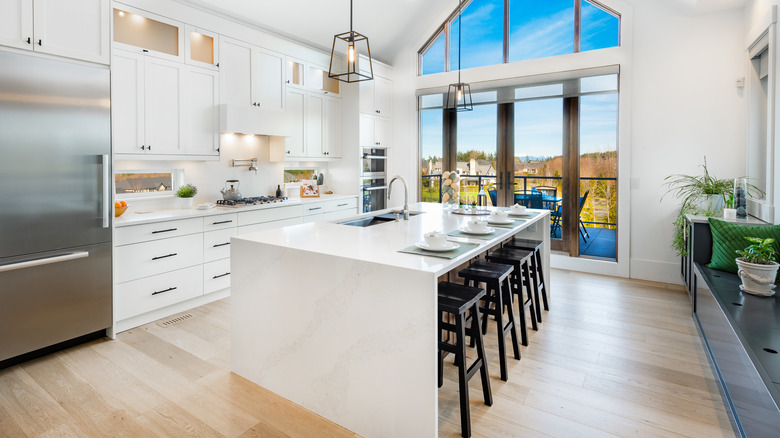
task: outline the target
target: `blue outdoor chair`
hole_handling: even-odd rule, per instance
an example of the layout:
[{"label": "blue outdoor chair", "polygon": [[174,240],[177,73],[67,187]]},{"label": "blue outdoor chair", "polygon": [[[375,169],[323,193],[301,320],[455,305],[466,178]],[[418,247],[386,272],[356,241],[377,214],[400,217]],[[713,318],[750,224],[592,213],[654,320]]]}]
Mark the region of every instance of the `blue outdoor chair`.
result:
[{"label": "blue outdoor chair", "polygon": [[[554,236],[556,234],[557,230],[561,228],[562,210],[562,205],[559,205],[556,211],[552,213],[551,217],[552,221],[551,232],[551,236]],[[587,238],[585,237],[590,237],[580,216],[579,220],[579,232],[584,241],[587,242]],[[589,188],[579,199],[579,215],[581,215],[582,210],[585,202],[589,193]]]},{"label": "blue outdoor chair", "polygon": [[497,201],[497,191],[495,190],[490,190],[489,189],[488,194],[491,200],[492,206],[498,206]]}]

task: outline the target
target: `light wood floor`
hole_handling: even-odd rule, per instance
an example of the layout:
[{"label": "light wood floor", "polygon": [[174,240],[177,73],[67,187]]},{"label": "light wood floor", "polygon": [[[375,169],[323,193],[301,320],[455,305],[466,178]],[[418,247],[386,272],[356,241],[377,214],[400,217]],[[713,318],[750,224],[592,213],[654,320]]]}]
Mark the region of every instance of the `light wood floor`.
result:
[{"label": "light wood floor", "polygon": [[[522,348],[523,360],[509,359],[509,382],[499,381],[494,324],[486,339],[494,401],[493,407],[483,406],[478,375],[470,382],[472,425],[475,437],[596,436],[733,437],[731,428],[691,318],[686,295],[682,288],[562,271],[553,271],[551,308],[538,332],[531,332],[531,346]],[[223,300],[188,312],[194,317],[164,328],[153,323],[120,334],[116,341],[97,341],[0,371],[0,437],[106,436],[351,437],[355,435],[229,372],[229,301]],[[444,386],[439,390],[440,436],[460,436],[456,368],[447,360]]]}]

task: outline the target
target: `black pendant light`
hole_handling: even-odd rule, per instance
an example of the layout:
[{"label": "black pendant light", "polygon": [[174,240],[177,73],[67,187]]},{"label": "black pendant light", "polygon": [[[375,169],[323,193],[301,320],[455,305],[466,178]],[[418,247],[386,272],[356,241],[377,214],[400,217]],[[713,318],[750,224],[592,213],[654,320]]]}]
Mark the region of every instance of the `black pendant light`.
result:
[{"label": "black pendant light", "polygon": [[452,111],[473,111],[472,98],[470,90],[470,85],[461,81],[461,44],[462,34],[461,27],[462,19],[461,14],[462,0],[459,0],[458,17],[458,82],[449,85],[445,109]]},{"label": "black pendant light", "polygon": [[[328,76],[332,78],[348,83],[364,81],[373,79],[373,71],[368,38],[360,33],[353,31],[352,21],[353,17],[352,10],[352,0],[350,0],[350,31],[334,35],[333,45]],[[366,54],[368,61],[368,65],[361,73],[360,63],[362,62],[359,57],[360,54]]]}]

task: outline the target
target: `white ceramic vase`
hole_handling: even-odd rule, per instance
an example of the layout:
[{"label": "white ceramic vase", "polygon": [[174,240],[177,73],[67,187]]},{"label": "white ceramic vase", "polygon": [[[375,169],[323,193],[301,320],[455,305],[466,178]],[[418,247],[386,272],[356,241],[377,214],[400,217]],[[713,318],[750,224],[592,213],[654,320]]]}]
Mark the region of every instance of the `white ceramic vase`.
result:
[{"label": "white ceramic vase", "polygon": [[176,204],[179,209],[189,209],[193,208],[194,199],[193,197],[185,198],[176,197]]},{"label": "white ceramic vase", "polygon": [[736,262],[738,266],[738,274],[742,281],[742,285],[740,285],[740,289],[744,292],[760,296],[770,296],[774,295],[775,281],[778,269],[780,266],[776,261],[771,264],[757,264],[746,262],[741,258],[737,258]]}]

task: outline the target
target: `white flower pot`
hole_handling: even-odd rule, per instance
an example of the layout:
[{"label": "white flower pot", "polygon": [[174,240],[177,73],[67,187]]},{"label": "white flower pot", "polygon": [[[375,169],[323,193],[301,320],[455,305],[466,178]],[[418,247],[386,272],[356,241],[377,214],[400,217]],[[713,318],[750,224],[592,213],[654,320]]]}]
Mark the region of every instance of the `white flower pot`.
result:
[{"label": "white flower pot", "polygon": [[708,210],[714,212],[721,212],[723,208],[724,204],[724,199],[722,195],[701,195],[698,200],[697,208],[701,210]]},{"label": "white flower pot", "polygon": [[744,292],[760,296],[770,296],[774,295],[775,281],[778,269],[780,266],[777,262],[770,262],[773,264],[756,264],[743,261],[742,258],[737,258],[736,262],[739,268],[738,273],[742,281],[742,285],[740,285],[740,289]]},{"label": "white flower pot", "polygon": [[189,209],[193,208],[194,199],[193,197],[185,198],[175,197],[175,201],[177,208],[182,209]]}]

